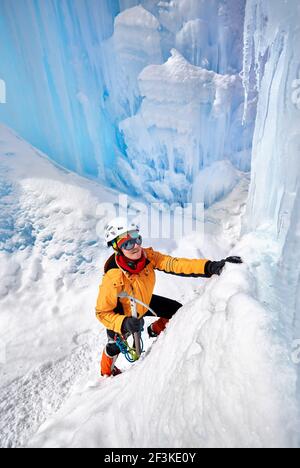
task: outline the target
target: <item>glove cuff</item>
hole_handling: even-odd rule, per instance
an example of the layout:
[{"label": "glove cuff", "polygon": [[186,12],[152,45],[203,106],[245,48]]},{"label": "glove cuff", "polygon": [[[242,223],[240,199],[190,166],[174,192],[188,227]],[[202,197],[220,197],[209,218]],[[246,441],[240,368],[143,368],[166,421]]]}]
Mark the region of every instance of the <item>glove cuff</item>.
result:
[{"label": "glove cuff", "polygon": [[213,275],[213,273],[211,271],[211,267],[212,261],[207,261],[207,263],[205,265],[205,275],[207,278],[211,278]]}]

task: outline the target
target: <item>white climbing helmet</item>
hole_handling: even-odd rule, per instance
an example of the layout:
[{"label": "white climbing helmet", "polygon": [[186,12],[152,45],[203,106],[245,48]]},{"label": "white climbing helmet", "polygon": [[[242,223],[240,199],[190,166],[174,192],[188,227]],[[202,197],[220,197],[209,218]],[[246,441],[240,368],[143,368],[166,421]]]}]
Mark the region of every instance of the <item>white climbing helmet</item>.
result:
[{"label": "white climbing helmet", "polygon": [[112,220],[105,228],[105,241],[108,247],[112,246],[111,245],[111,242],[121,235],[131,231],[135,231],[139,232],[140,230],[139,226],[135,223],[131,221],[124,217],[120,217]]}]

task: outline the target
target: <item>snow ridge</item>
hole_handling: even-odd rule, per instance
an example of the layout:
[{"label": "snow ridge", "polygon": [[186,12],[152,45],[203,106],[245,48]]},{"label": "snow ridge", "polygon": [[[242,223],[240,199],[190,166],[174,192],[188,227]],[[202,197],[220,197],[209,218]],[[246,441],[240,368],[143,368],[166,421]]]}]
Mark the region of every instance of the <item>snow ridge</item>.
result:
[{"label": "snow ridge", "polygon": [[[171,322],[165,334],[158,339],[151,351],[134,367],[118,378],[104,382],[73,395],[64,408],[42,428],[29,444],[35,447],[174,447],[287,447],[291,443],[289,437],[294,418],[294,407],[288,397],[288,388],[294,384],[293,375],[282,363],[282,349],[270,333],[271,322],[266,310],[254,299],[255,280],[246,267],[229,266],[222,277],[213,279],[203,288],[196,293],[196,298],[184,306]],[[283,404],[282,398],[284,393],[287,401]]]}]

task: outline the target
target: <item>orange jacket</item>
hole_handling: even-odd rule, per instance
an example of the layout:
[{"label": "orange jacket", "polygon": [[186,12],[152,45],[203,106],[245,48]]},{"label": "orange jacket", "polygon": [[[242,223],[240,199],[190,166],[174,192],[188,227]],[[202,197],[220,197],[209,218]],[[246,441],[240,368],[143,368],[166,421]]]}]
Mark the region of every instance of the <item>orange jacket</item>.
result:
[{"label": "orange jacket", "polygon": [[[98,319],[106,328],[115,332],[121,334],[122,323],[127,316],[131,316],[131,310],[130,301],[127,297],[119,299],[118,296],[121,292],[125,292],[148,305],[150,304],[156,281],[155,269],[171,274],[187,277],[206,277],[205,270],[205,266],[208,260],[201,259],[195,260],[180,258],[176,258],[156,252],[151,248],[144,249],[147,260],[144,270],[140,274],[133,275],[123,270],[117,265],[114,254],[108,261],[105,266],[105,272],[99,292],[96,309],[96,315]],[[137,310],[139,318],[143,317],[148,311],[144,306],[137,304]]]}]

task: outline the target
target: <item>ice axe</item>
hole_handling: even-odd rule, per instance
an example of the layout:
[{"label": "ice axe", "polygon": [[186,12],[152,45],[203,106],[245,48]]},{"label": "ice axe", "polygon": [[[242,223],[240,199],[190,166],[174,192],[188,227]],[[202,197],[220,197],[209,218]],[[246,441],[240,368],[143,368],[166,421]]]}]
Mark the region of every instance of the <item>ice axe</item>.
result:
[{"label": "ice axe", "polygon": [[[131,309],[132,317],[137,318],[138,318],[137,308],[137,304],[139,304],[143,306],[147,309],[155,316],[157,316],[157,315],[149,306],[125,292],[123,292],[118,295],[119,298],[126,298],[130,300]],[[136,353],[139,359],[140,357],[142,352],[141,351],[141,332],[133,333],[136,352]]]}]

